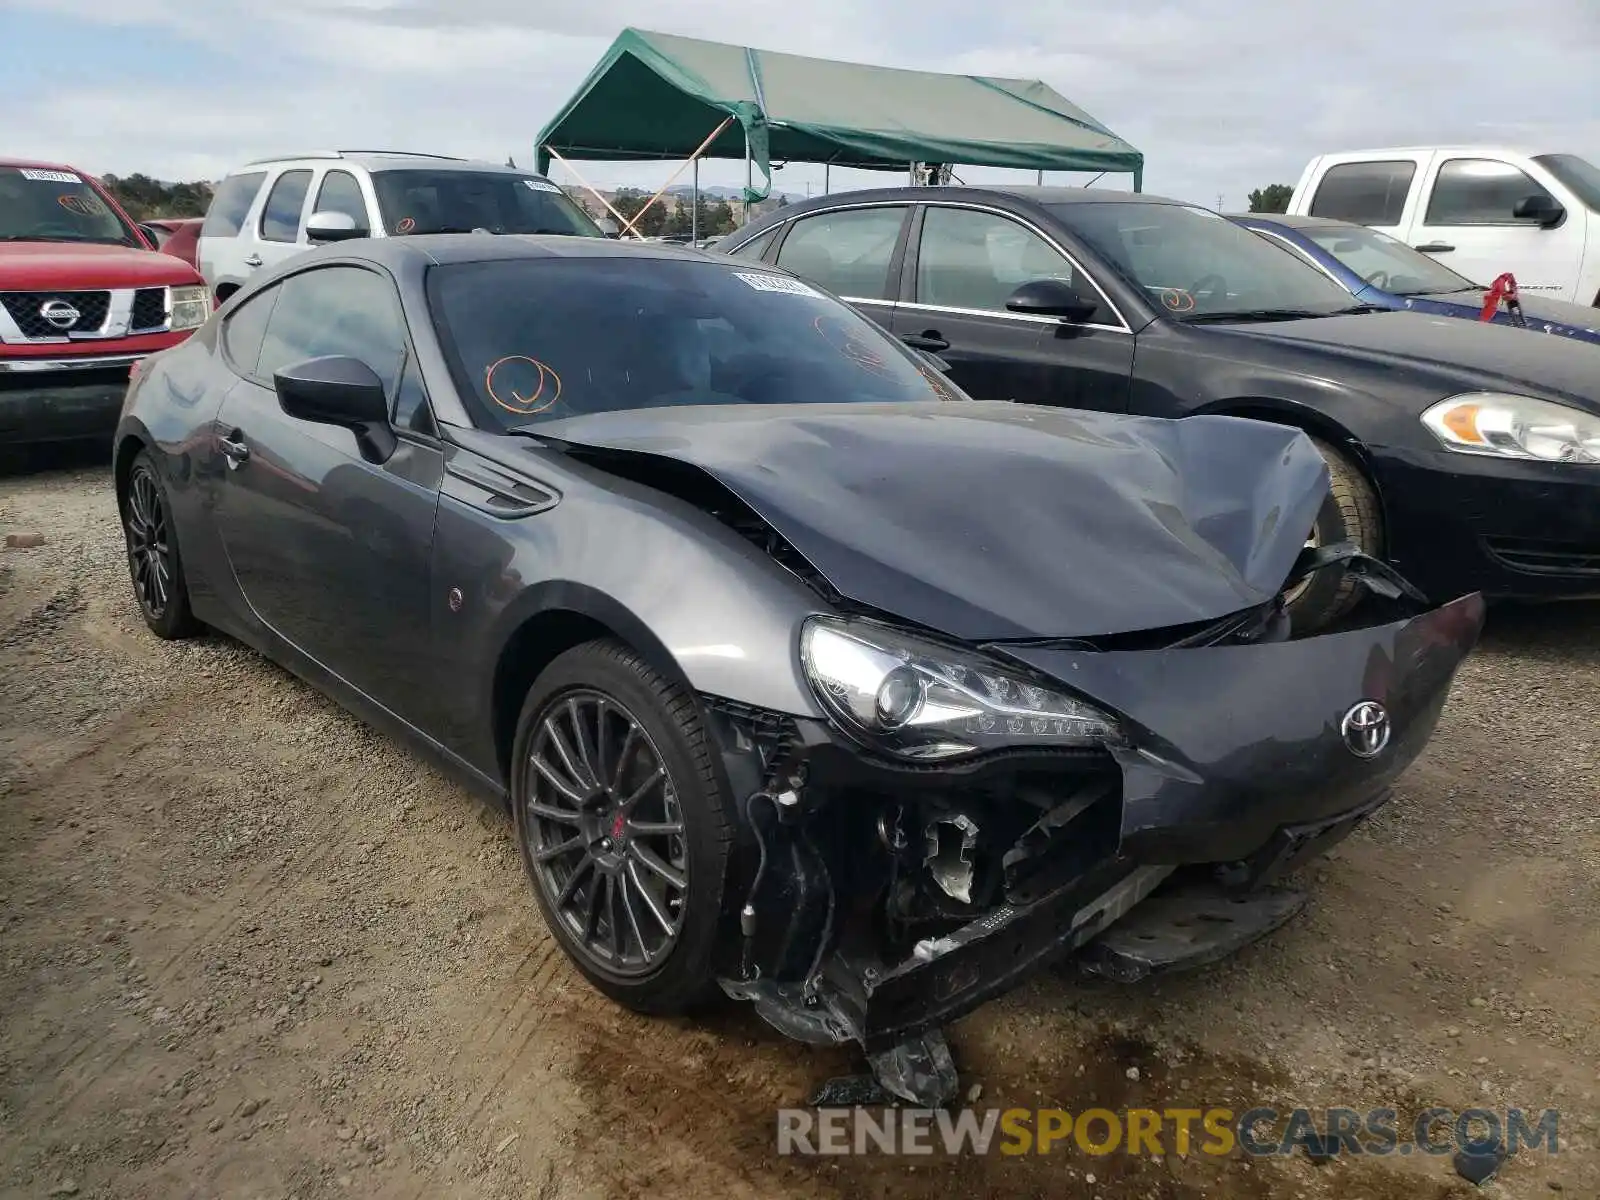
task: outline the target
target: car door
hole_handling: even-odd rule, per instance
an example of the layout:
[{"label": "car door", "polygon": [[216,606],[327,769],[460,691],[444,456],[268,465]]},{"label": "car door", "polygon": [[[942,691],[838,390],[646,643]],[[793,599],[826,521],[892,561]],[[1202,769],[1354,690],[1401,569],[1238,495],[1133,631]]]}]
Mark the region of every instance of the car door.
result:
[{"label": "car door", "polygon": [[310,168],[296,168],[285,169],[271,182],[258,217],[253,227],[254,244],[244,260],[245,266],[253,270],[276,265],[288,258],[309,248],[305,239],[304,226],[310,203],[310,191],[314,173]]},{"label": "car door", "polygon": [[775,264],[845,299],[866,317],[887,329],[891,328],[894,305],[891,275],[900,258],[905,222],[912,205],[904,203],[846,207],[807,215],[784,226],[775,257]]},{"label": "car door", "polygon": [[[225,397],[217,419],[220,451],[228,464],[217,487],[215,523],[237,587],[253,616],[292,647],[400,716],[415,720],[424,709],[431,650],[429,584],[433,533],[443,462],[393,283],[387,275],[365,266],[333,263],[291,275],[279,285],[255,364],[234,366],[242,376]],[[348,355],[367,363],[388,385],[399,447],[385,462],[365,459],[351,430],[290,417],[280,406],[271,381],[275,370],[323,355]]]},{"label": "car door", "polygon": [[1584,213],[1570,209],[1558,225],[1544,229],[1536,219],[1515,217],[1514,211],[1522,201],[1537,197],[1556,204],[1557,196],[1520,166],[1503,158],[1440,156],[1427,173],[1421,214],[1410,239],[1413,246],[1485,287],[1505,271],[1514,273],[1520,291],[1571,300],[1575,294],[1585,246]]},{"label": "car door", "polygon": [[1328,166],[1317,180],[1307,210],[1307,215],[1366,225],[1404,239],[1417,209],[1416,199],[1424,169],[1432,157],[1428,152],[1397,154],[1380,159],[1336,162]]},{"label": "car door", "polygon": [[368,233],[382,228],[369,213],[369,209],[375,211],[363,189],[360,180],[353,172],[340,168],[328,168],[317,183],[315,198],[309,211],[310,215],[333,212],[347,215],[354,221],[356,229]]},{"label": "car door", "polygon": [[206,283],[215,291],[222,287],[238,287],[252,271],[243,261],[252,254],[253,236],[245,234],[248,222],[268,173],[262,170],[228,176],[218,188],[208,208],[200,230],[198,246],[199,270]]},{"label": "car door", "polygon": [[[1135,340],[1092,279],[1038,228],[1000,210],[930,203],[914,219],[892,331],[909,345],[937,354],[950,365],[950,377],[975,399],[1006,400],[1112,411],[1127,409]],[[1042,278],[1061,278],[1085,295],[1099,297],[1100,308],[1085,322],[1010,313],[1005,300],[1023,283]]]}]

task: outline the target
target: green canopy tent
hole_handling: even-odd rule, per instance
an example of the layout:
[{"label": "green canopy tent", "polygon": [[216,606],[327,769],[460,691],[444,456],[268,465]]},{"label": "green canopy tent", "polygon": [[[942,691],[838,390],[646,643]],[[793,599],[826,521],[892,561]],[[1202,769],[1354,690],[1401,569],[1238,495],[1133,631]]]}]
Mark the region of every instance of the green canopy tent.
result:
[{"label": "green canopy tent", "polygon": [[746,202],[755,202],[770,195],[772,160],[903,171],[915,163],[975,165],[1044,170],[1132,172],[1135,192],[1141,188],[1144,155],[1041,81],[905,70],[804,57],[626,28],[566,104],[538,135],[538,170],[548,172],[553,157],[570,167],[571,160],[698,160],[703,157],[747,160]]}]

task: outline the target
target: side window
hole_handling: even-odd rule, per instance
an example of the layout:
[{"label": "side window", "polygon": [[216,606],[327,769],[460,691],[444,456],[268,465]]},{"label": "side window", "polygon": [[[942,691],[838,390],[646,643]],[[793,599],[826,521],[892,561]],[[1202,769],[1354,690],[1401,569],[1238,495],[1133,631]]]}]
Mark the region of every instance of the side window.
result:
[{"label": "side window", "polygon": [[311,170],[291,170],[279,176],[267,197],[260,223],[260,231],[262,239],[283,242],[297,241],[304,203],[312,174]]},{"label": "side window", "polygon": [[1517,204],[1531,197],[1553,198],[1549,192],[1520,169],[1510,164],[1488,159],[1450,159],[1441,164],[1435,180],[1425,219],[1426,225],[1510,225],[1535,224],[1534,220],[1516,218],[1513,214]]},{"label": "side window", "polygon": [[779,225],[752,239],[743,245],[730,252],[734,256],[756,260],[761,259],[783,226]]},{"label": "side window", "polygon": [[1347,163],[1333,166],[1325,172],[1312,199],[1309,215],[1338,219],[1365,225],[1392,226],[1400,224],[1407,195],[1416,172],[1416,163],[1408,160]]},{"label": "side window", "polygon": [[227,177],[217,189],[208,208],[201,229],[201,237],[237,237],[266,174],[265,170]]},{"label": "side window", "polygon": [[797,219],[780,249],[776,264],[840,296],[879,299],[888,299],[888,270],[906,210],[902,207],[843,210]]},{"label": "side window", "polygon": [[323,178],[312,210],[313,214],[327,212],[341,213],[352,218],[358,229],[369,229],[369,220],[366,203],[359,183],[352,173],[341,170],[330,170]]},{"label": "side window", "polygon": [[222,339],[225,355],[237,371],[248,376],[255,375],[269,321],[281,289],[276,286],[263,290],[243,303],[222,322]]},{"label": "side window", "polygon": [[[925,216],[918,257],[915,300],[920,304],[1004,312],[1006,300],[1021,284],[1046,277],[1075,283],[1073,265],[1042,238],[1014,220],[996,214],[957,208],[929,207]],[[1098,310],[1091,321],[1105,321],[1108,315]],[[1085,295],[1094,295],[1093,287],[1084,286]]]},{"label": "side window", "polygon": [[377,373],[392,396],[407,352],[403,318],[390,281],[375,272],[347,265],[315,268],[289,277],[279,287],[283,297],[270,316],[257,367],[257,377],[267,379],[284,366],[320,356],[343,355],[361,359]]},{"label": "side window", "polygon": [[401,375],[392,413],[392,421],[396,428],[434,436],[437,431],[428,406],[426,393],[414,358],[408,357]]}]

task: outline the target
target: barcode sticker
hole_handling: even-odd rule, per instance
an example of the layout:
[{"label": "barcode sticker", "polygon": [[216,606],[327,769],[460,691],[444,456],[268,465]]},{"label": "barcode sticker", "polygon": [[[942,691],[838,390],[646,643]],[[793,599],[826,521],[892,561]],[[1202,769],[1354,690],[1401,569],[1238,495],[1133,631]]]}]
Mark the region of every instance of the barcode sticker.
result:
[{"label": "barcode sticker", "polygon": [[766,273],[735,272],[736,277],[740,279],[755,290],[803,296],[813,298],[821,298],[821,293],[798,279]]},{"label": "barcode sticker", "polygon": [[548,181],[532,179],[524,179],[523,183],[531,190],[547,192],[559,193],[563,190],[558,186]]},{"label": "barcode sticker", "polygon": [[72,172],[30,168],[19,168],[20,174],[26,179],[34,181],[73,184],[81,184],[82,180],[78,175]]}]

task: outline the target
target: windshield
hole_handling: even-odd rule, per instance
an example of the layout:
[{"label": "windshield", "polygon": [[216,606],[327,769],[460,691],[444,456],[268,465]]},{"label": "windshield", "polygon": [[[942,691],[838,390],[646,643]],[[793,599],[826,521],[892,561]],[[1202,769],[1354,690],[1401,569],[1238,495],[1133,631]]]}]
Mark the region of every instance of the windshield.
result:
[{"label": "windshield", "polygon": [[135,234],[86,179],[68,170],[0,166],[0,241],[82,242],[143,247]]},{"label": "windshield", "polygon": [[1386,292],[1404,296],[1480,289],[1476,284],[1401,241],[1381,232],[1362,226],[1351,225],[1335,227],[1311,226],[1299,231],[1367,282]]},{"label": "windshield", "polygon": [[1532,161],[1540,164],[1552,175],[1577,195],[1581,202],[1593,211],[1600,212],[1600,169],[1581,157],[1571,154],[1547,154],[1533,157]]},{"label": "windshield", "polygon": [[481,427],[501,428],[601,411],[691,405],[964,400],[936,369],[847,306],[788,276],[730,263],[622,257],[524,258],[434,267],[429,273],[429,305],[463,397]]},{"label": "windshield", "polygon": [[506,172],[439,169],[392,169],[373,172],[372,177],[385,230],[392,235],[485,231],[500,234],[558,234],[597,237],[604,235],[587,214],[556,185],[545,180]]},{"label": "windshield", "polygon": [[1287,315],[1325,315],[1351,308],[1351,295],[1296,255],[1210,211],[1189,205],[1108,201],[1051,205],[1054,214],[1162,309],[1179,321],[1269,312]]}]

